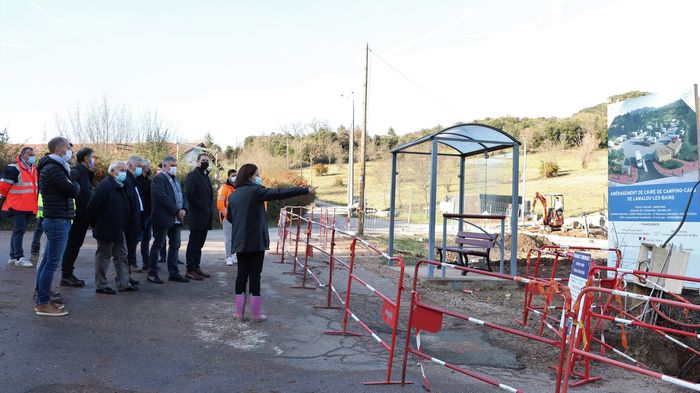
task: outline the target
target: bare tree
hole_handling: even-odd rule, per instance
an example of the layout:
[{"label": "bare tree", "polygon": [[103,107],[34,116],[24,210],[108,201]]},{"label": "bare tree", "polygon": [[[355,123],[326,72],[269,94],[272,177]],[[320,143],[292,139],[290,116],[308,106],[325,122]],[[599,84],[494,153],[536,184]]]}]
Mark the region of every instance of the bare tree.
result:
[{"label": "bare tree", "polygon": [[139,112],[134,112],[124,104],[114,103],[108,96],[104,96],[100,99],[95,100],[84,106],[79,104],[63,115],[56,114],[56,128],[60,135],[64,136],[75,142],[91,146],[105,158],[125,155],[137,150],[150,159],[160,159],[167,151],[167,144],[174,136],[171,130],[165,126],[161,117],[157,111],[146,110]]},{"label": "bare tree", "polygon": [[581,166],[583,169],[587,168],[593,153],[598,146],[598,142],[596,137],[592,131],[587,131],[583,137],[581,145],[579,149],[579,155]]}]

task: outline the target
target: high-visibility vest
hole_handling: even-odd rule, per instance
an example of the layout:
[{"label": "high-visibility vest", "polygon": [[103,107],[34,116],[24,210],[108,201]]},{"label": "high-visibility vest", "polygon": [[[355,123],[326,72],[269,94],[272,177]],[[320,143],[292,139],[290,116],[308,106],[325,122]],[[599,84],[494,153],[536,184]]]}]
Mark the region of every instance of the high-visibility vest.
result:
[{"label": "high-visibility vest", "polygon": [[41,193],[39,193],[38,196],[37,204],[38,208],[37,213],[36,215],[37,219],[43,218],[43,212],[44,214],[43,207],[43,198]]},{"label": "high-visibility vest", "polygon": [[[44,212],[43,205],[43,197],[41,193],[39,193],[37,202],[38,208],[36,215],[37,220],[38,219],[42,219],[43,217]],[[76,203],[75,199],[73,199],[73,203],[74,211],[76,210]],[[73,220],[71,220],[72,224]]]},{"label": "high-visibility vest", "polygon": [[19,173],[16,182],[14,180],[2,178],[0,182],[5,183],[10,185],[7,191],[6,200],[2,208],[3,212],[11,209],[15,211],[37,213],[38,204],[37,199],[38,192],[37,179],[37,172],[34,166],[30,166],[27,170],[18,158],[17,163],[8,165],[17,169]]},{"label": "high-visibility vest", "polygon": [[217,193],[217,208],[219,212],[219,218],[221,223],[226,218],[228,213],[228,203],[230,194],[235,191],[235,188],[228,184],[223,184],[219,189]]}]

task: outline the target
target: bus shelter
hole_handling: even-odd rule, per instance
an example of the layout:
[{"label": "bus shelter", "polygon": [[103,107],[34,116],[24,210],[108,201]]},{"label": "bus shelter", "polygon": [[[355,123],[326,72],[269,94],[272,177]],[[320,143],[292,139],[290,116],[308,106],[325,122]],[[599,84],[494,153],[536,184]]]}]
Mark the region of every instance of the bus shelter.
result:
[{"label": "bus shelter", "polygon": [[[459,214],[464,214],[465,178],[465,160],[469,157],[481,155],[488,155],[488,153],[512,148],[512,194],[510,224],[511,232],[511,242],[510,275],[516,275],[517,261],[517,250],[518,192],[519,152],[520,142],[502,130],[490,126],[479,124],[458,124],[433,134],[427,135],[397,147],[391,150],[392,159],[390,203],[389,241],[388,248],[389,255],[393,256],[394,252],[397,172],[397,159],[399,154],[430,155],[430,188],[428,240],[428,259],[434,260],[435,254],[437,199],[438,156],[448,156],[459,160]],[[428,274],[432,278],[434,274],[434,266],[430,264]],[[440,145],[446,146],[446,149],[439,149]],[[460,220],[460,231],[463,224]]]}]

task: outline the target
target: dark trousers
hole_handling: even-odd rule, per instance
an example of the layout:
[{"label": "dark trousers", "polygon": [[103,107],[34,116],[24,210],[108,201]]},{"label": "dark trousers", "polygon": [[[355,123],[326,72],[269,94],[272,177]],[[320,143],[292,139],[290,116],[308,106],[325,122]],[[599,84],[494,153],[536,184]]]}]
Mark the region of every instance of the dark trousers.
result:
[{"label": "dark trousers", "polygon": [[38,256],[40,252],[41,238],[44,232],[43,227],[43,218],[37,218],[36,221],[35,228],[31,245],[31,254]]},{"label": "dark trousers", "polygon": [[130,232],[126,237],[127,255],[128,266],[131,268],[136,268],[137,266],[136,250],[140,239],[140,233],[135,234]]},{"label": "dark trousers", "polygon": [[263,264],[265,251],[257,251],[253,252],[237,252],[238,264],[238,270],[235,288],[235,294],[245,294],[246,283],[249,283],[249,291],[252,296],[260,296],[260,289],[261,275]]},{"label": "dark trousers", "polygon": [[152,236],[151,235],[152,228],[151,227],[151,218],[150,213],[144,213],[142,216],[142,221],[144,229],[141,238],[141,251],[142,261],[145,267],[149,264],[149,244]]},{"label": "dark trousers", "polygon": [[62,278],[68,278],[73,275],[75,262],[79,254],[80,248],[82,247],[89,225],[88,219],[86,213],[76,215],[71,226],[69,233],[66,247],[62,257]]},{"label": "dark trousers", "polygon": [[12,212],[13,221],[10,248],[10,257],[13,259],[19,259],[24,256],[23,245],[23,237],[27,228],[27,221],[33,214],[30,212]]},{"label": "dark trousers", "polygon": [[158,277],[158,261],[161,251],[165,246],[166,237],[168,240],[168,247],[167,264],[169,276],[175,276],[179,274],[177,263],[181,239],[180,240],[181,224],[174,224],[171,228],[159,227],[152,227],[154,240],[150,252],[150,257],[149,276]]},{"label": "dark trousers", "polygon": [[186,261],[187,271],[194,271],[200,267],[201,257],[202,253],[202,249],[206,241],[208,231],[206,229],[201,231],[190,231],[188,243],[186,251]]}]

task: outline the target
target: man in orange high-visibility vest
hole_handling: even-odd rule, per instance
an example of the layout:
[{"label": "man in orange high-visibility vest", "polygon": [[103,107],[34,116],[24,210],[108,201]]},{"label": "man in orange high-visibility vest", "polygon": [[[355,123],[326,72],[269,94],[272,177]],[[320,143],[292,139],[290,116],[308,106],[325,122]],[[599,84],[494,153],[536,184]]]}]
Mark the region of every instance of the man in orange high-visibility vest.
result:
[{"label": "man in orange high-visibility vest", "polygon": [[23,243],[23,238],[27,228],[27,222],[30,217],[37,214],[38,202],[37,172],[34,165],[36,158],[34,149],[30,147],[23,147],[15,162],[6,166],[0,182],[0,198],[5,199],[1,210],[11,216],[13,220],[10,257],[7,263],[22,267],[33,267],[32,262],[24,256]]}]

